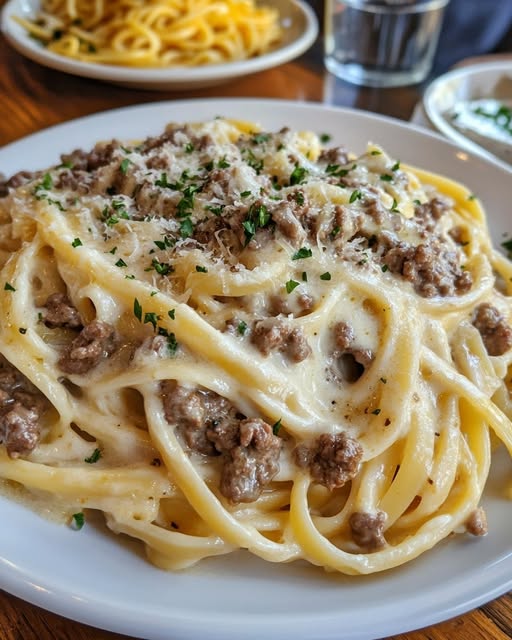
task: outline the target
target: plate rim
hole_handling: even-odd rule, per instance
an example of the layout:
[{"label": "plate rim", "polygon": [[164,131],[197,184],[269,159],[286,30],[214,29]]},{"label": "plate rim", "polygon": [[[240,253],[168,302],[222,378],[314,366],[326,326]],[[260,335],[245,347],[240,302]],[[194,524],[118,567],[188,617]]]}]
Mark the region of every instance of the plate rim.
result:
[{"label": "plate rim", "polygon": [[10,45],[21,54],[34,62],[55,70],[74,75],[116,84],[135,83],[142,88],[160,88],[164,86],[182,88],[207,86],[268,69],[290,61],[298,57],[312,46],[319,34],[319,26],[317,17],[311,6],[304,0],[282,0],[291,6],[294,11],[298,11],[304,20],[304,28],[300,35],[284,45],[258,56],[244,60],[196,67],[172,67],[166,68],[144,67],[126,67],[114,65],[103,65],[78,61],[56,54],[34,44],[21,27],[12,21],[11,15],[15,7],[21,4],[24,0],[8,0],[0,11],[0,30]]},{"label": "plate rim", "polygon": [[[132,116],[150,109],[177,111],[181,109],[185,115],[189,113],[189,106],[199,104],[210,107],[212,113],[218,112],[221,104],[237,105],[250,104],[264,108],[274,108],[277,104],[283,109],[328,111],[341,117],[350,116],[363,121],[367,118],[380,122],[387,122],[394,126],[413,131],[422,136],[433,139],[456,153],[459,147],[436,133],[397,119],[348,107],[337,107],[315,102],[298,102],[289,100],[248,98],[216,98],[208,99],[173,100],[133,105],[127,107],[115,108],[71,120],[52,126],[20,139],[0,148],[0,158],[35,139],[42,140],[47,136],[57,135],[68,127],[74,128],[101,118],[110,118],[121,113]],[[91,599],[81,602],[78,609],[67,601],[67,606],[62,605],[62,589],[55,588],[48,580],[33,584],[20,568],[9,571],[8,560],[0,556],[0,577],[6,590],[21,598],[53,612],[83,623],[122,633],[133,633],[132,618],[119,619],[112,624],[112,614],[108,603],[101,607]],[[441,610],[434,614],[424,612],[416,616],[414,621],[409,621],[409,627],[400,621],[386,619],[379,628],[379,636],[401,633],[459,615],[509,590],[512,586],[512,574],[506,570],[512,561],[511,553],[495,561],[501,573],[506,574],[497,586],[486,588],[485,592],[468,600]],[[188,622],[181,627],[179,621],[173,620],[173,628],[185,639],[202,637],[196,634],[208,631],[211,620],[202,621],[198,619],[193,622],[201,627],[198,632],[191,632]],[[269,620],[263,632],[271,633],[270,637],[281,637],[275,634],[286,621]],[[511,167],[503,167],[476,156],[472,160],[503,170],[512,175]],[[371,638],[365,630],[356,631],[345,636],[346,640]],[[156,627],[158,621],[150,623],[152,638],[159,639],[167,636]],[[306,614],[302,612],[297,616],[302,619]],[[335,635],[321,635],[334,639]],[[0,498],[0,510],[4,500]],[[95,614],[95,619],[91,621],[91,614]]]}]

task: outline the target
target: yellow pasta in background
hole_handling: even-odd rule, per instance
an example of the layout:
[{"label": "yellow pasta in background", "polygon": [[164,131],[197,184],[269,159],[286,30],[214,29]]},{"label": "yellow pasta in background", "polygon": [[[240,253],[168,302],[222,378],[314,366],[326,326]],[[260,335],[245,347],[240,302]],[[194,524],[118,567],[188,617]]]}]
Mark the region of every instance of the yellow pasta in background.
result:
[{"label": "yellow pasta in background", "polygon": [[41,40],[50,51],[82,61],[137,67],[195,66],[247,59],[264,53],[280,40],[281,30],[278,11],[270,6],[261,6],[253,0],[146,0],[42,0],[41,11],[34,20],[14,17],[32,35]]}]

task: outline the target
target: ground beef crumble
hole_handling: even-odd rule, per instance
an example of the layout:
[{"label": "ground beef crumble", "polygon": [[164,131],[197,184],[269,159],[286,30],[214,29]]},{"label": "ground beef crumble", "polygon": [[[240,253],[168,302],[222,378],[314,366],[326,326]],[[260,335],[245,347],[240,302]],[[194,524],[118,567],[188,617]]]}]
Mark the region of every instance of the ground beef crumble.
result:
[{"label": "ground beef crumble", "polygon": [[476,308],[472,319],[472,323],[479,332],[481,336],[487,351],[492,356],[498,356],[503,354],[509,350],[512,346],[512,329],[503,316],[495,307],[488,303],[482,303]]},{"label": "ground beef crumble", "polygon": [[245,417],[226,399],[211,391],[185,387],[170,381],[165,381],[160,384],[165,416],[169,424],[173,424],[190,449],[204,455],[221,457],[222,463],[220,483],[220,491],[229,501],[235,504],[255,501],[278,472],[282,440],[274,434],[271,426],[262,419]]},{"label": "ground beef crumble", "polygon": [[383,532],[384,526],[386,519],[386,513],[379,511],[374,514],[365,512],[356,512],[352,513],[349,519],[349,524],[354,542],[359,546],[369,551],[374,551],[385,546],[386,543]]},{"label": "ground beef crumble", "polygon": [[322,434],[311,444],[301,444],[294,449],[294,458],[297,465],[302,468],[308,468],[314,481],[326,487],[331,491],[341,487],[356,476],[359,471],[363,452],[362,448],[358,441],[342,432],[335,434]]},{"label": "ground beef crumble", "polygon": [[38,444],[41,436],[40,417],[48,406],[47,400],[35,386],[2,356],[0,356],[0,440],[6,448],[8,455],[13,458],[29,454]]}]

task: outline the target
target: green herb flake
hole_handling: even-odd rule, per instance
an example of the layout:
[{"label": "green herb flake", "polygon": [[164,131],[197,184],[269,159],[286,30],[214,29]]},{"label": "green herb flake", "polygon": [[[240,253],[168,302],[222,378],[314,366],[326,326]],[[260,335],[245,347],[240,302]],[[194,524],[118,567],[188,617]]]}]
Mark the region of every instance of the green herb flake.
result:
[{"label": "green herb flake", "polygon": [[83,527],[85,523],[85,516],[83,512],[79,512],[72,515],[72,525],[75,530],[81,530]]},{"label": "green herb flake", "polygon": [[187,142],[189,143],[186,143],[184,148],[186,153],[191,153],[193,152],[195,148],[193,144],[191,142]]},{"label": "green herb flake", "polygon": [[101,450],[98,448],[96,448],[90,456],[85,458],[84,461],[89,464],[93,464],[97,462],[101,457]]},{"label": "green herb flake", "polygon": [[71,243],[72,247],[75,248],[80,247],[78,246],[83,246],[83,244],[80,238],[76,237]]},{"label": "green herb flake", "polygon": [[122,161],[119,168],[122,174],[125,175],[126,175],[128,168],[131,163],[130,159],[126,158],[122,160]]},{"label": "green herb flake", "polygon": [[121,258],[115,263],[115,266],[120,267],[127,267],[127,263]]},{"label": "green herb flake", "polygon": [[293,260],[305,259],[306,258],[312,257],[312,251],[311,249],[306,247],[301,247],[297,252],[293,254],[292,259]]},{"label": "green herb flake", "polygon": [[277,422],[276,421],[272,427],[273,434],[276,436],[278,436],[280,430],[282,425],[282,419],[280,418]]},{"label": "green herb flake", "polygon": [[168,350],[170,355],[173,356],[176,354],[178,347],[179,346],[174,333],[170,333],[167,337],[167,342]]},{"label": "green herb flake", "polygon": [[377,408],[375,409],[371,412],[373,415],[379,415],[381,413],[381,409],[379,408]]},{"label": "green herb flake", "polygon": [[175,309],[173,309],[168,311],[168,315],[173,321],[175,318]]},{"label": "green herb flake", "polygon": [[308,276],[306,271],[304,271],[303,273],[302,271],[301,277],[303,282],[307,282],[308,280]]},{"label": "green herb flake", "polygon": [[362,198],[362,192],[359,190],[357,189],[353,191],[349,199],[349,203],[353,203],[357,200]]},{"label": "green herb flake", "polygon": [[400,161],[398,161],[391,167],[391,171],[395,172],[396,171],[400,169]]},{"label": "green herb flake", "polygon": [[324,272],[324,273],[320,275],[320,279],[326,281],[330,281],[332,277],[330,272]]},{"label": "green herb flake", "polygon": [[243,321],[240,321],[237,327],[237,331],[239,335],[244,335],[246,332],[248,327],[246,322],[242,320]]},{"label": "green herb flake", "polygon": [[389,174],[383,174],[379,176],[382,181],[389,182],[393,181],[393,176]]},{"label": "green herb flake", "polygon": [[142,321],[142,307],[139,302],[137,298],[134,298],[133,312],[136,318],[140,321]]},{"label": "green herb flake", "polygon": [[295,167],[290,176],[289,185],[292,186],[300,184],[304,182],[307,175],[308,171],[307,169],[296,164]]},{"label": "green herb flake", "polygon": [[5,282],[4,289],[4,291],[9,291],[14,292],[16,291],[15,287],[12,286],[9,282]]},{"label": "green herb flake", "polygon": [[205,267],[200,265],[196,265],[195,270],[200,273],[207,273],[208,271],[209,270]]},{"label": "green herb flake", "polygon": [[290,294],[300,283],[294,280],[290,279],[290,280],[286,282],[285,287],[288,294]]},{"label": "green herb flake", "polygon": [[244,198],[248,197],[253,193],[249,190],[247,190],[240,193],[240,197]]},{"label": "green herb flake", "polygon": [[328,142],[332,139],[332,136],[330,134],[326,133],[321,133],[319,136],[320,141],[322,144],[326,144]]},{"label": "green herb flake", "polygon": [[509,239],[501,243],[501,246],[507,251],[509,259],[510,258],[512,258],[512,238]]},{"label": "green herb flake", "polygon": [[190,217],[187,217],[181,222],[180,227],[180,234],[183,239],[187,238],[191,236],[192,236],[194,229],[193,223]]},{"label": "green herb flake", "polygon": [[160,316],[159,316],[154,312],[146,312],[144,315],[144,324],[151,324],[156,331],[157,326],[157,322],[160,320]]}]

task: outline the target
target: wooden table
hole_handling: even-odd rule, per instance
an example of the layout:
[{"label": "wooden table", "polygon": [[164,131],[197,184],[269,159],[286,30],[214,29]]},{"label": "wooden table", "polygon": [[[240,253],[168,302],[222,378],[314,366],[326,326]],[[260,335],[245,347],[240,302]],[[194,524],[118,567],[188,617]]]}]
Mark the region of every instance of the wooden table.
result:
[{"label": "wooden table", "polygon": [[[408,120],[420,95],[421,87],[381,90],[358,88],[333,79],[322,68],[319,42],[302,59],[259,73],[216,88],[186,92],[148,92],[119,88],[63,74],[40,66],[25,59],[12,50],[0,35],[0,146],[54,124],[107,109],[147,102],[198,97],[254,97],[290,99],[300,101],[329,101],[339,105],[356,107]],[[121,640],[124,636],[92,628],[39,609],[4,592],[0,592],[0,640]],[[512,637],[512,595],[506,595],[463,616],[423,630],[395,636],[394,640],[504,640]]]}]

